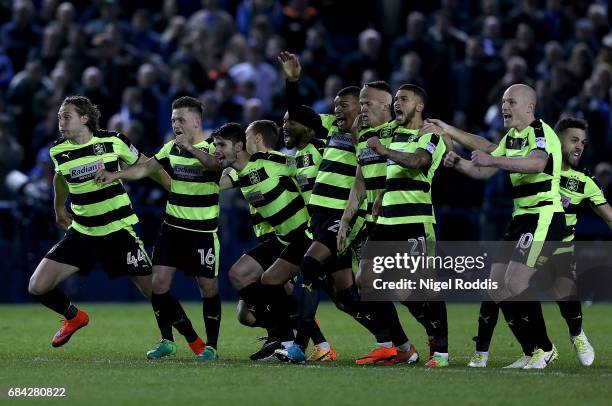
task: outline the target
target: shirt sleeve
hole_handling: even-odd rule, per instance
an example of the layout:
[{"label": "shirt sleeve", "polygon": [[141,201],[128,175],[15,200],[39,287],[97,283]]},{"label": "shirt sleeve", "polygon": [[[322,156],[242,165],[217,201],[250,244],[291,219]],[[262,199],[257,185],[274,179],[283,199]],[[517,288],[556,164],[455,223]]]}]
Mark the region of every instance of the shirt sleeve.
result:
[{"label": "shirt sleeve", "polygon": [[505,156],[506,154],[506,144],[507,136],[504,136],[495,150],[491,152],[491,155],[496,157]]},{"label": "shirt sleeve", "polygon": [[52,162],[54,166],[54,172],[59,175],[61,175],[61,171],[60,171],[58,163],[54,157],[54,153],[52,149],[49,149],[49,154]]},{"label": "shirt sleeve", "polygon": [[433,156],[440,147],[439,140],[440,142],[440,137],[435,134],[430,133],[421,136],[418,140],[417,145],[417,149],[419,148],[424,150]]},{"label": "shirt sleeve", "polygon": [[238,174],[236,170],[231,170],[224,173],[228,176],[232,183],[232,186],[235,187],[239,185],[239,179]]},{"label": "shirt sleeve", "polygon": [[138,161],[140,154],[138,150],[124,134],[118,133],[114,138],[114,142],[117,154],[120,159],[129,165],[133,165]]},{"label": "shirt sleeve", "polygon": [[[551,135],[547,133],[546,129],[540,129],[538,130],[530,131],[528,135],[528,144],[529,152],[536,150],[540,150],[550,154],[552,146],[550,145],[549,138]],[[555,137],[557,136],[553,134]]]},{"label": "shirt sleeve", "polygon": [[173,141],[170,141],[164,145],[154,156],[159,162],[161,162],[169,157],[169,153],[173,145]]},{"label": "shirt sleeve", "polygon": [[586,180],[584,194],[585,192],[585,199],[588,199],[591,204],[595,206],[603,205],[607,203],[607,201],[602,190],[592,177],[587,177]]}]

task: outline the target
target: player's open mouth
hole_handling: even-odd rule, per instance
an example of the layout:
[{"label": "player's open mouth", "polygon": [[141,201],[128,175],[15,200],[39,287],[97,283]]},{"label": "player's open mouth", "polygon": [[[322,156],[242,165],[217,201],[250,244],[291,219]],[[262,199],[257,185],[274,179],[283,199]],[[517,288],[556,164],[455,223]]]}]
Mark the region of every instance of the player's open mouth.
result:
[{"label": "player's open mouth", "polygon": [[178,137],[178,135],[182,135],[183,133],[182,131],[178,130],[174,132],[176,136],[177,135]]},{"label": "player's open mouth", "polygon": [[509,120],[513,117],[512,116],[511,114],[502,114],[504,120]]}]

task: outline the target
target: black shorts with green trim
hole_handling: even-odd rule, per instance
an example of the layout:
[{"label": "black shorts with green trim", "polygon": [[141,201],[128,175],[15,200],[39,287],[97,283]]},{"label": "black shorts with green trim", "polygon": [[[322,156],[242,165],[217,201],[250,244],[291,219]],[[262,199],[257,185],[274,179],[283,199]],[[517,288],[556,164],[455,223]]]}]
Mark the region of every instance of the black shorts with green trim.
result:
[{"label": "black shorts with green trim", "polygon": [[84,274],[90,273],[94,264],[98,263],[102,265],[109,278],[113,279],[120,276],[143,276],[150,275],[152,271],[151,262],[142,242],[131,227],[102,236],[92,236],[81,233],[71,228],[66,233],[62,240],[50,249],[45,258],[79,268],[79,273]]},{"label": "black shorts with green trim", "polygon": [[218,237],[216,232],[201,232],[183,229],[163,223],[160,229],[153,251],[153,266],[164,266],[182,269],[185,274],[199,277],[214,278],[218,275],[218,266],[219,244]]},{"label": "black shorts with green trim", "polygon": [[245,253],[247,255],[251,257],[265,270],[269,268],[279,257],[279,254],[284,250],[286,246],[279,241],[278,238],[274,237],[261,242],[256,246]]},{"label": "black shorts with green trim", "polygon": [[[313,236],[313,240],[318,242],[326,246],[331,251],[332,255],[326,263],[326,269],[329,273],[344,269],[351,268],[352,257],[349,252],[339,254],[337,250],[337,238],[342,215],[342,211],[338,210],[328,209],[317,207],[312,210],[312,214],[310,222],[310,227]],[[351,231],[347,237],[347,243],[350,243],[351,233],[359,219],[357,215],[350,223]]]},{"label": "black shorts with green trim", "polygon": [[[503,238],[504,243],[497,252],[494,262],[507,264],[511,261],[524,264],[532,268],[536,268],[545,265],[559,246],[563,238],[565,230],[565,216],[563,212],[543,212],[545,213],[526,214],[518,215],[513,218]],[[514,242],[510,245],[508,242]]]},{"label": "black shorts with green trim", "polygon": [[302,229],[297,232],[294,232],[290,238],[288,238],[288,245],[284,247],[279,257],[280,258],[290,263],[299,267],[305,254],[309,248],[312,243],[312,239],[307,236],[305,230]]}]

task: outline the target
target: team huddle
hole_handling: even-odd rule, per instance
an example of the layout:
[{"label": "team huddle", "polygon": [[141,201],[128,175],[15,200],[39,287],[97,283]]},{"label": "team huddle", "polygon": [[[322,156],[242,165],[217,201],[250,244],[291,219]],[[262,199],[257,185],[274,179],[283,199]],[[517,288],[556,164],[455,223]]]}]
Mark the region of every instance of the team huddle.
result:
[{"label": "team huddle", "polygon": [[[265,328],[268,336],[263,346],[249,357],[254,361],[315,362],[335,361],[337,354],[318,325],[316,313],[322,289],[340,310],[348,314],[374,337],[376,348],[356,360],[357,364],[397,365],[418,363],[421,357],[403,329],[394,301],[364,301],[359,291],[369,264],[360,254],[367,241],[414,241],[412,254],[430,255],[436,240],[432,182],[440,164],[476,179],[489,179],[500,169],[510,172],[514,215],[502,240],[516,243],[516,249],[499,249],[491,268],[491,278],[501,285],[481,307],[475,351],[467,366],[486,367],[489,347],[500,310],[524,353],[506,368],[543,369],[559,356],[548,336],[540,302],[524,299],[532,278],[542,267],[552,267],[557,277],[553,289],[580,364],[591,365],[596,354],[582,328],[582,312],[575,285],[573,240],[577,206],[587,204],[612,227],[612,209],[590,174],[576,169],[587,141],[587,122],[576,118],[562,118],[554,128],[535,117],[536,92],[527,85],[511,85],[503,95],[501,111],[507,132],[498,145],[435,119],[422,118],[428,97],[424,89],[411,84],[401,85],[394,95],[387,82],[377,81],[341,89],[334,98],[334,115],[319,114],[299,101],[300,64],[295,55],[283,51],[278,59],[286,76],[287,109],[281,131],[273,121],[257,120],[244,129],[239,123],[227,123],[207,136],[202,129],[203,104],[193,97],[180,97],[172,103],[172,127],[175,137],[150,158],[140,153],[123,134],[98,129],[100,113],[85,96],[66,97],[58,113],[60,137],[49,150],[56,171],[54,181],[56,222],[66,230],[65,237],[48,252],[30,279],[29,291],[39,302],[66,318],[52,340],[54,348],[66,344],[74,333],[89,323],[89,315],[76,307],[57,285],[75,273],[88,273],[96,262],[103,265],[110,277],[128,276],[151,303],[162,339],[145,355],[152,360],[174,355],[177,350],[173,328],[183,336],[199,361],[217,360],[222,305],[218,293],[218,259],[221,254],[218,240],[219,192],[237,187],[248,202],[254,233],[260,243],[241,257],[229,270],[229,280],[240,296],[238,319],[244,326]],[[169,191],[165,213],[150,259],[133,227],[138,221],[121,180],[137,180],[149,176]],[[444,300],[401,300],[429,337],[429,352],[425,364],[429,368],[449,367],[448,319]],[[179,267],[185,274],[195,276],[201,294],[206,341],[200,336],[170,290],[174,274]],[[453,141],[475,152],[466,160],[453,151]],[[276,151],[282,133],[286,147],[297,151],[293,156]],[[302,295],[293,295],[295,279],[301,275]],[[310,341],[314,344],[309,357],[305,354]],[[71,212],[64,206],[70,196]]]}]

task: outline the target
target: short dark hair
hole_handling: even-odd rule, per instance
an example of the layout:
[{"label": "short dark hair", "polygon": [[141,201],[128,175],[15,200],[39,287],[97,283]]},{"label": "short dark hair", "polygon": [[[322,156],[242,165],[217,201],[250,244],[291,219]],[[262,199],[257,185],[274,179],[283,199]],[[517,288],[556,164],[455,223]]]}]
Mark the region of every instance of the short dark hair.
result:
[{"label": "short dark hair", "polygon": [[337,96],[339,97],[350,96],[359,97],[360,89],[359,87],[355,86],[348,86],[338,91]]},{"label": "short dark hair", "polygon": [[241,142],[245,145],[245,131],[241,125],[237,123],[233,122],[229,122],[214,130],[210,135],[214,138],[220,138],[231,141],[234,144]]},{"label": "short dark hair", "polygon": [[267,148],[274,148],[278,142],[279,134],[279,128],[276,123],[270,120],[258,120],[251,123],[251,127],[255,133],[258,133],[262,135],[264,144]]},{"label": "short dark hair", "polygon": [[86,125],[92,133],[99,129],[99,122],[101,114],[97,106],[93,104],[89,98],[85,96],[76,95],[66,97],[63,101],[61,105],[65,105],[69,104],[72,105],[80,116],[87,116],[88,118]]},{"label": "short dark hair", "polygon": [[570,128],[574,128],[584,130],[586,133],[588,130],[588,123],[583,119],[575,117],[566,117],[560,119],[555,125],[554,130],[557,135],[559,135],[565,131]]},{"label": "short dark hair", "polygon": [[364,87],[369,87],[384,91],[392,95],[392,91],[390,86],[387,82],[380,80],[376,81],[373,81],[365,84]]},{"label": "short dark hair", "polygon": [[204,105],[197,99],[193,97],[188,96],[184,96],[178,98],[173,101],[172,106],[172,110],[182,108],[186,108],[195,113],[199,114],[200,118],[203,114],[204,110]]},{"label": "short dark hair", "polygon": [[413,93],[418,97],[420,98],[422,102],[426,105],[427,103],[428,97],[427,93],[424,89],[419,86],[412,84],[404,84],[399,87],[398,91],[409,91]]}]

